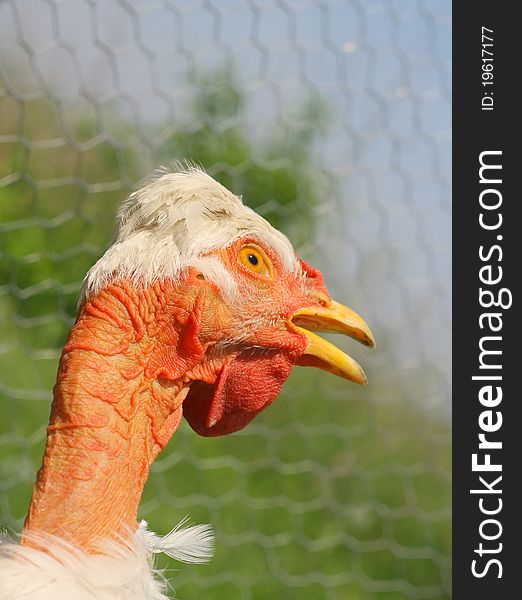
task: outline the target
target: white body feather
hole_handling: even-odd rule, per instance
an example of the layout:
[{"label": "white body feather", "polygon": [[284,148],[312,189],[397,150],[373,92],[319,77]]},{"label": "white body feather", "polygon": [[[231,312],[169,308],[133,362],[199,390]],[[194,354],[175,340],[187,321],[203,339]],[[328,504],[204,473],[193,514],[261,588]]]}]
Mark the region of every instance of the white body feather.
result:
[{"label": "white body feather", "polygon": [[61,539],[53,536],[42,536],[37,538],[39,545],[47,548],[48,552],[25,546],[9,540],[0,538],[0,600],[168,600],[168,584],[162,573],[154,568],[153,562],[154,554],[163,552],[180,561],[194,563],[206,562],[212,557],[214,540],[210,525],[187,526],[184,520],[167,535],[162,537],[148,531],[146,522],[142,521],[136,534],[127,541],[109,541],[102,545],[104,554],[93,555],[87,554]]}]

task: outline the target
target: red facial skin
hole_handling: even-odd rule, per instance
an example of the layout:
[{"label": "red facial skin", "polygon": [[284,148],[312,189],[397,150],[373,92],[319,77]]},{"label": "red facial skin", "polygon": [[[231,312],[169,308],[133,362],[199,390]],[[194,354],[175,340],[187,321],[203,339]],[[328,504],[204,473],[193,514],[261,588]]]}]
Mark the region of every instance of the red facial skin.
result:
[{"label": "red facial skin", "polygon": [[244,239],[220,254],[231,272],[237,270],[241,298],[234,308],[234,316],[230,318],[236,323],[231,331],[244,333],[246,340],[228,347],[226,357],[214,383],[197,382],[193,384],[183,405],[183,414],[193,429],[202,436],[217,436],[227,434],[243,428],[258,414],[274,401],[287,377],[305,349],[308,342],[305,336],[288,330],[285,324],[299,307],[328,303],[330,298],[324,286],[322,275],[302,261],[301,265],[307,276],[306,283],[294,275],[284,272],[276,255],[270,253],[265,249],[274,268],[273,277],[258,275],[237,262],[238,249],[246,243]]},{"label": "red facial skin", "polygon": [[[284,272],[276,255],[263,248],[272,264],[272,277],[256,274],[238,261],[238,251],[244,244],[256,240],[240,240],[227,249],[215,251],[237,283],[239,296],[231,302],[224,300],[218,287],[192,268],[177,281],[163,280],[141,289],[127,281],[117,281],[84,302],[62,354],[56,382],[45,453],[33,494],[23,534],[48,533],[57,535],[92,553],[99,552],[99,540],[122,537],[137,528],[137,509],[151,464],[176,430],[183,414],[195,431],[208,437],[239,431],[276,398],[289,373],[307,347],[307,337],[285,326],[297,309],[331,301],[320,273],[302,263],[306,279]],[[37,545],[27,534],[21,543]]]}]

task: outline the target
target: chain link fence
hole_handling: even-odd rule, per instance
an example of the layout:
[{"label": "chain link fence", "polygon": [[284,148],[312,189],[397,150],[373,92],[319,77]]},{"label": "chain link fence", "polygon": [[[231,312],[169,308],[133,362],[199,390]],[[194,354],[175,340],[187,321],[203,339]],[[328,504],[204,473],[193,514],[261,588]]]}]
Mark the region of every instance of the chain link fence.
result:
[{"label": "chain link fence", "polygon": [[218,439],[199,438],[183,423],[154,467],[140,509],[154,531],[165,532],[187,513],[194,521],[213,523],[217,538],[216,556],[209,566],[181,566],[165,559],[178,598],[298,599],[441,599],[450,597],[450,195],[450,0],[245,1],[191,0],[0,0],[0,521],[10,531],[20,531],[43,450],[52,389],[62,345],[74,318],[80,281],[111,239],[116,208],[144,175],[174,159],[190,157],[286,233],[306,260],[322,269],[334,296],[364,315],[376,335],[379,348],[373,353],[345,344],[366,369],[371,384],[363,389],[310,370],[296,368],[276,403],[241,433]]}]

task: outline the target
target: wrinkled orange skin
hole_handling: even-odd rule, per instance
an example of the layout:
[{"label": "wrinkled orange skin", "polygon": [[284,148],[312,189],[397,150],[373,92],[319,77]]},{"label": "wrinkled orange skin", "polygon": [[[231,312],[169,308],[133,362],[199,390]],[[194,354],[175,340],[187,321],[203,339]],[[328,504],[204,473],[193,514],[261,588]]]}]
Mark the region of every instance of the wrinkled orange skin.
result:
[{"label": "wrinkled orange skin", "polygon": [[111,285],[83,305],[62,354],[55,387],[46,448],[41,469],[38,474],[24,531],[55,534],[93,552],[98,538],[114,538],[137,528],[137,509],[150,466],[178,427],[182,414],[182,404],[193,378],[211,382],[215,380],[220,361],[201,363],[205,348],[201,335],[197,304],[202,302],[201,294],[209,294],[209,288],[194,281],[185,281],[181,289],[170,282],[159,282],[138,293],[126,282]]}]

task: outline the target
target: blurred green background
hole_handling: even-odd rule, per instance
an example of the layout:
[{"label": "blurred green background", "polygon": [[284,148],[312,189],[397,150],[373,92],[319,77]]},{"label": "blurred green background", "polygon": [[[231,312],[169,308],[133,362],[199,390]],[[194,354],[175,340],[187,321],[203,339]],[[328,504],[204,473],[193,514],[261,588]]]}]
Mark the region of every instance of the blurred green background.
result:
[{"label": "blurred green background", "polygon": [[[384,95],[381,127],[394,148],[385,156],[391,177],[406,170],[398,154],[412,155],[400,192],[391,179],[384,183],[378,147],[365,156],[365,144],[375,141],[354,130],[343,130],[342,139],[354,148],[334,141],[345,118],[314,78],[311,92],[283,102],[275,116],[260,109],[261,132],[250,119],[252,95],[237,55],[217,66],[194,60],[176,79],[176,87],[186,90],[185,106],[169,118],[158,113],[147,118],[122,110],[123,91],[111,98],[54,90],[38,67],[38,37],[28,52],[30,12],[14,11],[15,2],[9,2],[17,39],[40,79],[32,84],[19,55],[0,63],[0,522],[10,531],[20,531],[44,445],[52,389],[61,349],[75,316],[78,292],[83,276],[111,241],[118,205],[152,168],[183,157],[196,161],[289,236],[300,253],[323,270],[337,298],[358,310],[370,323],[379,343],[375,354],[345,344],[366,369],[371,383],[364,389],[311,370],[296,368],[277,402],[242,433],[222,438],[199,438],[183,423],[153,468],[139,512],[155,532],[166,532],[188,513],[193,521],[213,524],[217,539],[216,556],[208,566],[180,565],[163,557],[178,598],[261,599],[269,598],[352,599],[450,598],[451,431],[447,406],[449,313],[433,300],[450,280],[436,248],[442,234],[430,237],[429,221],[440,225],[440,199],[408,202],[417,188],[429,187],[430,177],[444,190],[444,162],[426,167],[420,152],[396,141],[394,113]],[[346,177],[355,182],[362,171],[375,186],[371,203],[360,190],[340,183]],[[57,28],[52,30],[56,45],[75,55]],[[338,163],[329,161],[328,139],[337,153],[348,152]],[[146,11],[127,11],[135,25],[144,22]],[[109,54],[117,55],[118,25],[114,25]],[[425,270],[414,262],[424,252],[427,257]],[[399,91],[408,102],[420,102],[416,96]],[[381,9],[388,21],[402,15]],[[363,114],[361,131],[373,131]],[[407,118],[396,116],[397,122],[407,128]],[[415,142],[427,132],[413,130]],[[142,38],[138,36],[130,40],[141,49]],[[441,123],[433,127],[440,137]]]}]

